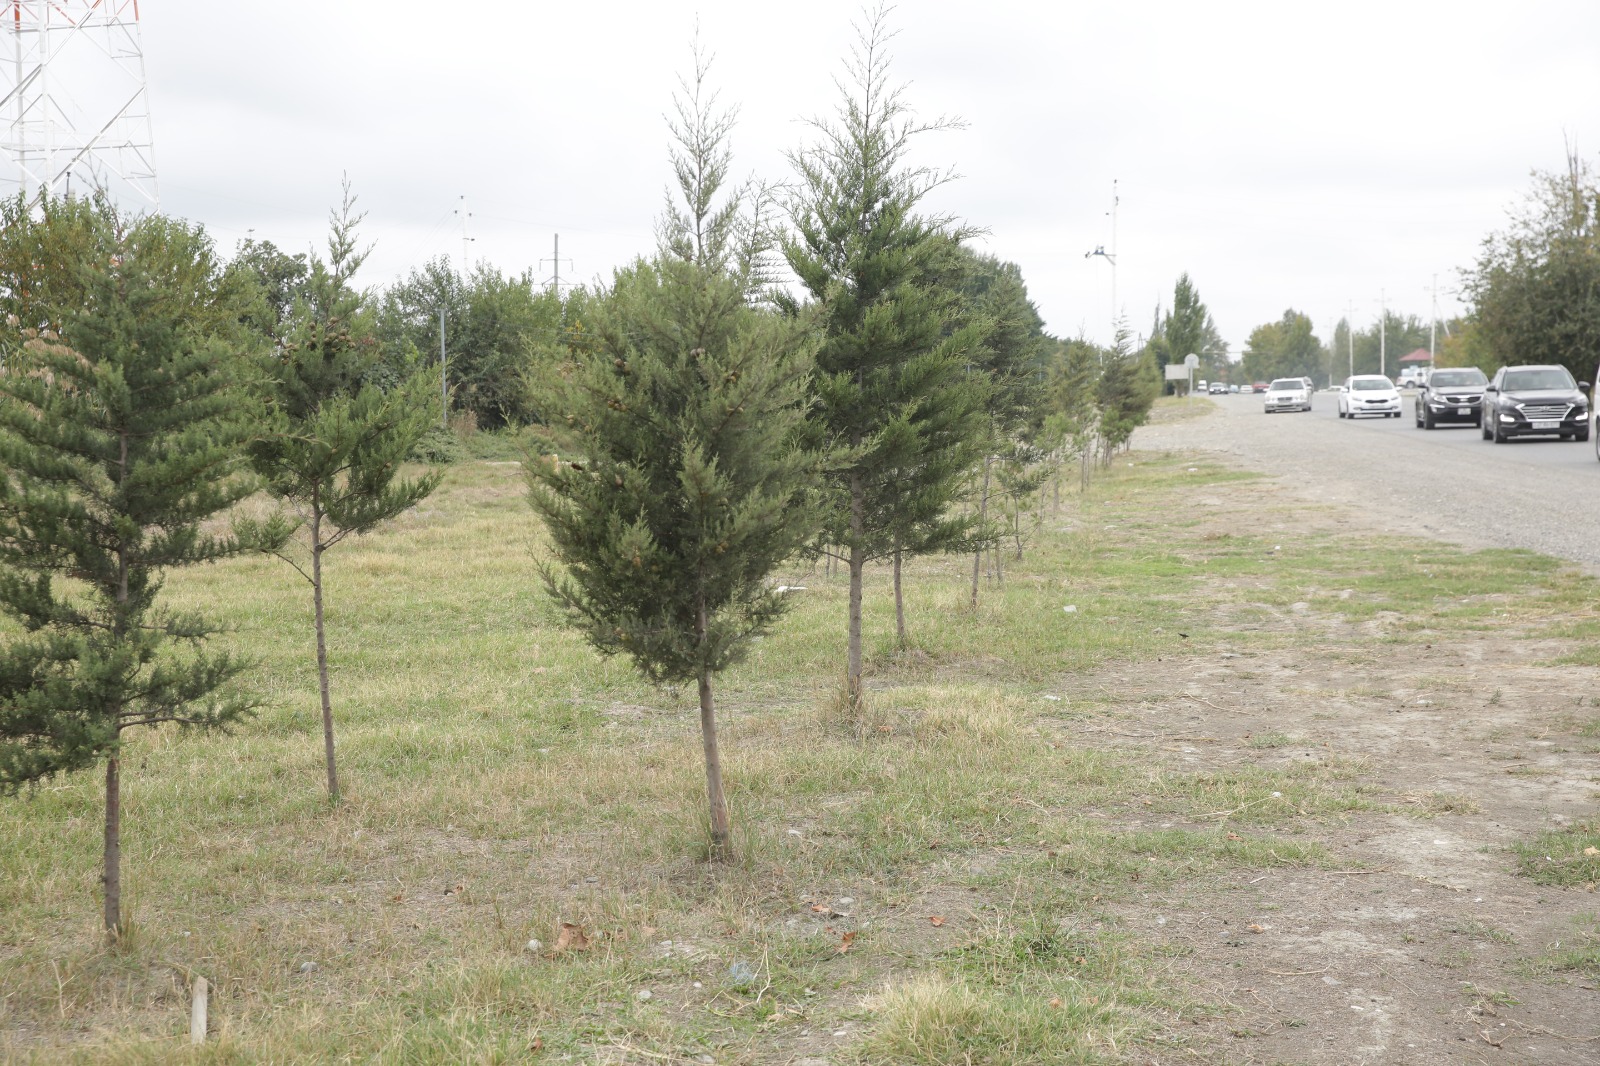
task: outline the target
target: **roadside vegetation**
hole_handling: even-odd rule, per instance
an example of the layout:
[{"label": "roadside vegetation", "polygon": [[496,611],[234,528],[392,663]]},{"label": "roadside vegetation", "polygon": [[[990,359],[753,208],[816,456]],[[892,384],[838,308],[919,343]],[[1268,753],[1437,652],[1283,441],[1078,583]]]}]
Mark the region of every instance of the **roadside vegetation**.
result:
[{"label": "roadside vegetation", "polygon": [[[334,210],[326,259],[247,240],[225,262],[199,227],[80,200],[0,204],[0,1055],[46,1060],[179,1061],[191,990],[202,976],[215,991],[196,1061],[789,1061],[885,1064],[1114,1062],[1139,1050],[1194,1049],[1187,1027],[1229,1012],[1181,970],[1204,953],[1145,925],[1152,903],[1252,875],[1368,876],[1344,851],[1351,825],[1465,818],[1485,797],[1392,783],[1284,714],[1311,689],[1251,687],[1285,655],[1363,666],[1482,634],[1546,640],[1566,662],[1588,662],[1594,583],[1532,552],[1467,552],[1391,537],[1350,552],[1344,529],[1283,518],[1266,498],[1227,521],[1207,509],[1262,488],[1261,480],[1204,456],[1134,452],[1139,426],[1205,416],[1210,401],[1160,400],[1163,365],[1193,354],[1215,375],[1227,353],[1188,274],[1143,339],[1119,321],[1110,346],[1048,336],[1019,269],[975,249],[978,224],[923,212],[948,171],[908,163],[947,122],[920,123],[891,72],[886,8],[866,13],[829,118],[812,120],[787,191],[729,183],[735,112],[720,110],[698,45],[671,124],[673,189],[655,248],[593,289],[545,290],[488,266],[431,262],[384,290],[363,290],[355,194]],[[1592,820],[1531,832],[1496,859],[1542,889],[1592,892],[1597,870]],[[1245,369],[1327,362],[1305,316],[1292,311],[1254,334]],[[1524,972],[1554,983],[1593,971],[1593,916],[1563,953],[1524,954]],[[1225,741],[1176,721],[1183,700],[1255,725],[1219,760],[1191,746]],[[1262,705],[1222,707],[1180,685],[1219,658]],[[1391,702],[1392,683],[1348,678],[1341,704]],[[1517,937],[1465,916],[1447,935],[1502,947]],[[1563,708],[1571,745],[1593,747],[1593,714]],[[1406,577],[1429,564],[1450,567],[1450,595]],[[1557,773],[1510,752],[1506,775]],[[1223,930],[1235,949],[1265,924]]]},{"label": "roadside vegetation", "polygon": [[[736,860],[709,866],[692,688],[653,689],[563,628],[527,564],[546,549],[515,465],[456,464],[424,504],[348,547],[328,578],[330,617],[341,633],[343,804],[326,806],[318,700],[304,658],[304,587],[289,569],[250,558],[172,576],[174,608],[224,603],[225,649],[255,658],[269,703],[252,726],[224,739],[158,729],[127,743],[131,937],[115,952],[98,947],[88,902],[98,851],[99,794],[90,778],[66,777],[0,805],[0,907],[10,916],[0,994],[11,1051],[77,1048],[100,1059],[175,1054],[191,974],[215,982],[217,1054],[277,1059],[522,1057],[535,1047],[602,1062],[710,1055],[719,1063],[820,1046],[840,1062],[1113,1061],[1127,1048],[1174,1040],[1174,1019],[1215,1009],[1168,975],[1168,946],[1130,929],[1123,909],[1148,895],[1229,871],[1337,868],[1324,837],[1355,816],[1440,817],[1371,784],[1358,764],[1338,760],[1186,773],[1104,744],[1130,708],[1083,678],[1165,662],[1316,646],[1317,633],[1251,622],[1253,614],[1328,588],[1315,610],[1364,620],[1380,609],[1420,623],[1347,650],[1384,653],[1546,612],[1571,597],[1572,575],[1547,566],[1509,592],[1471,553],[1453,560],[1461,594],[1450,605],[1397,598],[1418,544],[1342,562],[1320,536],[1248,536],[1169,516],[1196,493],[1250,492],[1252,480],[1203,460],[1135,453],[1090,489],[1038,514],[1037,543],[974,612],[966,607],[969,575],[955,559],[909,563],[907,591],[919,621],[908,649],[897,648],[887,566],[868,570],[866,737],[827,728],[848,578],[796,563],[776,577],[797,586],[790,616],[725,672],[721,696]],[[1263,733],[1265,755],[1289,739]]]}]

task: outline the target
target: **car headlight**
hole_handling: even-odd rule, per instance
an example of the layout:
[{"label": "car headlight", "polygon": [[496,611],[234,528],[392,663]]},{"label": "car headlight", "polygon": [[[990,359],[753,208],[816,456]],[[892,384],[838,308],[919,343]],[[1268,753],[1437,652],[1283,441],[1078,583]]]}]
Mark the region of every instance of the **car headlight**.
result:
[{"label": "car headlight", "polygon": [[1518,419],[1513,415],[1503,411],[1499,413],[1499,420],[1503,423],[1514,423]]}]

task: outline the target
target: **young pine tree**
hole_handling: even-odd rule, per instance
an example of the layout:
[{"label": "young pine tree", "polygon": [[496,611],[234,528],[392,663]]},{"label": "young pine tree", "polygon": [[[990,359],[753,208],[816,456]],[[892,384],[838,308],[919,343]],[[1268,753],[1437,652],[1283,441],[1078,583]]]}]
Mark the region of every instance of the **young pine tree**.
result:
[{"label": "young pine tree", "polygon": [[944,220],[915,215],[919,202],[947,176],[905,164],[911,141],[920,133],[950,126],[945,121],[924,125],[912,121],[900,89],[890,86],[886,10],[879,8],[861,34],[837,123],[815,122],[820,142],[792,156],[800,177],[791,212],[797,233],[783,245],[789,265],[821,311],[823,338],[818,351],[813,423],[816,441],[838,457],[830,466],[831,512],[826,530],[829,543],[842,546],[849,575],[846,694],[852,706],[860,706],[862,667],[861,611],[864,568],[873,559],[945,549],[966,539],[971,520],[948,513],[981,450],[989,380],[969,359],[982,337],[982,323],[962,321],[960,296],[949,280],[954,248],[964,233]]},{"label": "young pine tree", "polygon": [[674,161],[687,210],[663,225],[663,249],[656,259],[619,272],[612,287],[586,314],[586,342],[534,377],[534,390],[554,455],[527,464],[531,504],[544,520],[565,573],[546,567],[545,581],[591,644],[604,654],[626,654],[646,678],[656,683],[695,682],[698,690],[713,858],[732,858],[731,824],[722,780],[713,688],[714,676],[741,657],[750,639],[778,618],[786,602],[768,583],[769,573],[815,535],[813,457],[793,444],[803,417],[812,352],[804,322],[757,310],[749,305],[750,268],[728,259],[735,216],[715,208],[726,124],[705,107],[680,108],[686,124],[674,130],[689,164]]},{"label": "young pine tree", "polygon": [[396,387],[387,389],[367,377],[380,360],[363,297],[349,282],[367,254],[356,247],[355,230],[359,222],[347,186],[342,207],[332,218],[328,263],[312,260],[306,285],[288,315],[287,340],[276,354],[270,374],[280,422],[273,431],[250,443],[250,461],[271,493],[287,503],[300,521],[308,566],[282,551],[274,552],[294,566],[311,587],[327,786],[331,801],[338,803],[341,792],[336,760],[325,617],[324,554],[352,534],[365,534],[411,508],[433,491],[442,475],[435,471],[410,480],[399,476],[413,445],[438,421],[440,402],[432,372],[420,368]]},{"label": "young pine tree", "polygon": [[126,730],[170,722],[186,728],[225,729],[249,715],[254,703],[230,685],[248,664],[203,648],[214,628],[204,617],[161,609],[159,598],[165,572],[281,543],[287,528],[269,523],[231,536],[215,533],[212,520],[254,489],[237,471],[244,444],[258,429],[260,412],[243,382],[244,359],[194,328],[194,308],[205,306],[218,275],[209,243],[199,232],[156,216],[126,226],[109,213],[97,217],[76,272],[78,303],[46,309],[60,332],[12,323],[0,376],[0,608],[24,630],[0,646],[0,791],[103,762],[106,798],[103,852],[103,924],[113,943],[126,927],[121,904],[121,757]]}]

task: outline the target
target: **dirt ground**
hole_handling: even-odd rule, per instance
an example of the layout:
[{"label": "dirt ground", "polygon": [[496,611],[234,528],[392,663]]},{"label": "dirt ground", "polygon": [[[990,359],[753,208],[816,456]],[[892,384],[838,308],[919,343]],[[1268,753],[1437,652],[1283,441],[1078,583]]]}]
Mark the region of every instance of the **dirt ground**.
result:
[{"label": "dirt ground", "polygon": [[[1315,652],[1240,651],[1209,657],[1183,656],[1081,679],[1068,696],[1114,698],[1126,714],[1097,727],[1097,744],[1139,751],[1150,763],[1193,771],[1316,760],[1351,767],[1375,803],[1425,814],[1365,813],[1311,835],[1349,861],[1344,870],[1289,869],[1240,874],[1147,896],[1123,915],[1142,936],[1175,947],[1171,976],[1219,1011],[1211,1018],[1172,1022],[1182,1050],[1137,1052],[1134,1058],[1155,1063],[1194,1061],[1261,1064],[1600,1063],[1600,997],[1591,977],[1530,975],[1528,962],[1581,935],[1576,920],[1600,910],[1593,886],[1553,889],[1516,875],[1508,845],[1594,814],[1600,778],[1600,746],[1577,732],[1596,712],[1580,709],[1600,679],[1592,668],[1544,665],[1567,646],[1491,632],[1441,639],[1413,658],[1384,661],[1383,629],[1399,617],[1352,623],[1297,602],[1288,610],[1253,604],[1249,627],[1320,628],[1328,635]],[[1335,524],[1357,544],[1361,518],[1323,508],[1278,508],[1273,520],[1325,530]],[[1208,501],[1220,527],[1259,514],[1258,501]],[[1279,482],[1260,491],[1296,499],[1297,487]]]}]

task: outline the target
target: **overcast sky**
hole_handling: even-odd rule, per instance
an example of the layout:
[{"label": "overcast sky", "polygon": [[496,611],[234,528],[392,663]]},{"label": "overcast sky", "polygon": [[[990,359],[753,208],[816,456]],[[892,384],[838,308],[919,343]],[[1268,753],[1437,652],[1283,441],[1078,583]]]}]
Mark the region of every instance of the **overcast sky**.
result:
[{"label": "overcast sky", "polygon": [[[1111,187],[1118,181],[1117,302],[1138,334],[1187,270],[1235,352],[1253,327],[1294,308],[1310,314],[1321,336],[1350,307],[1358,324],[1375,320],[1383,292],[1393,309],[1427,318],[1436,274],[1441,314],[1457,313],[1457,272],[1528,187],[1530,170],[1561,168],[1567,143],[1600,162],[1600,1],[1292,3],[905,1],[892,12],[894,71],[920,115],[959,114],[967,128],[926,137],[918,159],[962,174],[933,204],[986,229],[985,250],[1018,263],[1051,332],[1106,340],[1112,315],[1111,264],[1086,252],[1112,246]],[[828,112],[861,5],[851,0],[780,4],[725,0],[584,3],[408,0],[146,0],[140,5],[163,210],[205,223],[225,251],[250,232],[292,251],[320,243],[346,171],[368,215],[364,232],[377,246],[361,281],[378,285],[435,255],[462,256],[459,210],[465,196],[471,259],[547,277],[559,232],[563,280],[607,278],[614,267],[649,249],[668,174],[664,117],[677,76],[687,71],[696,17],[724,102],[739,104],[734,169],[776,180],[789,176],[783,152],[807,140],[804,117]]]}]

